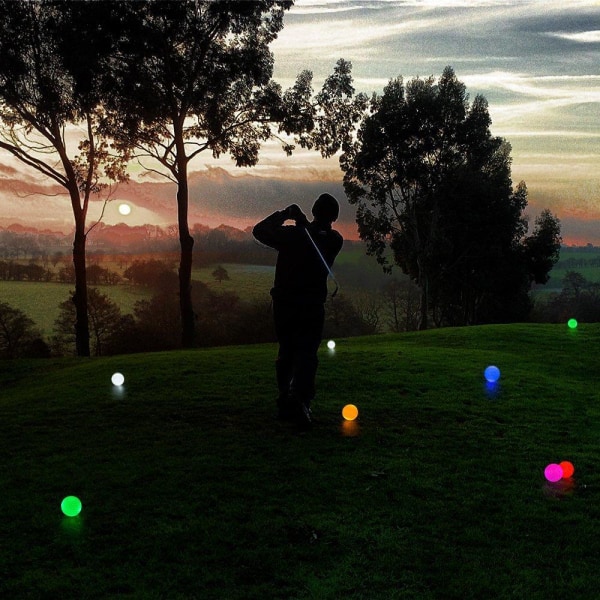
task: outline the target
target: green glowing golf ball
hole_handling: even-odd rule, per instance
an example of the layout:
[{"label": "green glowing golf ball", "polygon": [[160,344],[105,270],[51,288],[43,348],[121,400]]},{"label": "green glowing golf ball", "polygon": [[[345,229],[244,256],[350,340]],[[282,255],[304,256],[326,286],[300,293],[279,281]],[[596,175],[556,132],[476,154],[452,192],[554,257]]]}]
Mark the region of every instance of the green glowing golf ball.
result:
[{"label": "green glowing golf ball", "polygon": [[82,504],[80,500],[75,496],[68,496],[63,499],[61,505],[61,509],[64,514],[69,517],[73,517],[78,515],[82,509]]},{"label": "green glowing golf ball", "polygon": [[570,319],[569,319],[567,323],[569,328],[572,329],[576,329],[578,325],[578,323],[576,319],[572,318]]}]

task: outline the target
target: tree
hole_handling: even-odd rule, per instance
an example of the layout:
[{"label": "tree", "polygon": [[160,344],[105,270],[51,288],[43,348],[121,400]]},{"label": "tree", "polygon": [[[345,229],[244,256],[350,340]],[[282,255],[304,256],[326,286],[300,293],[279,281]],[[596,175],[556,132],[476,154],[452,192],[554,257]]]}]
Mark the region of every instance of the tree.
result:
[{"label": "tree", "polygon": [[131,265],[124,270],[123,277],[128,280],[133,284],[142,285],[159,289],[167,289],[170,291],[176,287],[176,283],[177,277],[173,269],[173,267],[158,259],[142,260],[135,259]]},{"label": "tree", "polygon": [[[297,140],[302,146],[316,148],[326,155],[334,153],[351,130],[364,104],[362,97],[353,100],[349,64],[341,61],[319,95],[312,99],[311,72],[303,72],[294,87],[283,94],[279,85],[272,81],[273,59],[269,46],[283,26],[283,14],[293,4],[290,0],[223,1],[199,0],[182,2],[170,0],[162,2],[143,1],[121,2],[118,7],[126,12],[120,17],[126,32],[121,36],[120,58],[113,63],[111,116],[106,126],[128,148],[133,145],[146,167],[167,177],[177,185],[176,201],[180,248],[179,283],[182,341],[185,347],[193,345],[195,336],[195,317],[192,303],[191,282],[193,239],[188,226],[188,171],[190,162],[205,150],[216,156],[229,154],[237,166],[251,166],[257,163],[261,143],[282,134],[299,136]],[[283,139],[284,149],[290,154],[295,145]]]},{"label": "tree", "polygon": [[229,281],[230,279],[229,275],[226,269],[222,266],[218,266],[212,273],[212,275],[217,282],[222,283],[222,281]]},{"label": "tree", "polygon": [[109,143],[98,128],[102,115],[102,101],[99,82],[103,68],[108,65],[107,56],[111,49],[109,11],[103,10],[103,3],[42,0],[23,2],[0,0],[0,54],[3,58],[0,62],[0,147],[29,167],[49,178],[65,190],[70,200],[75,222],[73,257],[76,278],[74,299],[76,311],[75,331],[77,355],[89,356],[89,332],[85,257],[87,229],[86,221],[90,200],[105,189],[108,181],[126,180],[124,169],[127,154],[115,155]]},{"label": "tree", "polygon": [[22,311],[4,302],[0,302],[0,357],[5,358],[14,358],[28,354],[28,350],[41,341],[41,334],[35,327],[34,322]]},{"label": "tree", "polygon": [[389,321],[389,327],[394,332],[411,331],[418,329],[418,304],[419,296],[418,289],[413,282],[407,279],[402,281],[395,278],[384,286],[381,292],[383,299],[387,304],[390,316]]},{"label": "tree", "polygon": [[491,136],[487,100],[479,94],[470,105],[465,87],[456,77],[452,68],[447,67],[437,83],[433,77],[424,80],[417,78],[404,85],[402,78],[391,80],[381,96],[373,95],[370,114],[363,119],[355,142],[341,157],[345,189],[351,203],[356,205],[360,237],[366,241],[368,249],[388,271],[390,257],[420,288],[420,328],[428,328],[430,313],[438,324],[465,324],[489,320],[501,320],[510,315],[523,314],[527,309],[523,294],[533,280],[541,281],[557,259],[556,244],[560,244],[558,221],[549,214],[531,238],[526,238],[527,224],[523,212],[527,204],[527,188],[523,182],[512,190],[510,146],[504,139]]},{"label": "tree", "polygon": [[581,273],[573,271],[567,271],[562,281],[563,287],[562,293],[576,302],[578,302],[581,294],[590,284]]},{"label": "tree", "polygon": [[[94,355],[99,356],[107,354],[112,338],[117,337],[121,328],[122,314],[117,304],[96,288],[90,287],[88,291],[88,313],[91,336],[91,349]],[[59,305],[60,310],[59,315],[55,323],[55,329],[57,333],[53,340],[54,347],[60,353],[66,352],[69,347],[73,347],[75,340],[73,334],[73,323],[76,318],[76,309],[73,295]]]},{"label": "tree", "polygon": [[547,209],[542,211],[535,221],[535,227],[532,235],[525,240],[524,248],[527,259],[529,263],[529,271],[531,279],[537,283],[546,283],[549,279],[549,273],[560,257],[561,238],[560,233],[560,221]]}]

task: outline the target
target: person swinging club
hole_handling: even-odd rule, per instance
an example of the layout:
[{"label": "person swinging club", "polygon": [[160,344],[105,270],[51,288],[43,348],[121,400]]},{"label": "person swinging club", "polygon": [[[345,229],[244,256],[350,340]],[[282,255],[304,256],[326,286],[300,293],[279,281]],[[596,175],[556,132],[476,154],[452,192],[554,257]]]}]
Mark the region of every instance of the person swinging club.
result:
[{"label": "person swinging club", "polygon": [[[332,195],[324,193],[319,196],[312,207],[313,222],[309,221],[298,205],[294,204],[265,218],[253,227],[253,235],[259,242],[278,251],[274,283],[271,291],[275,329],[279,347],[276,363],[276,376],[279,393],[277,400],[278,418],[295,422],[300,425],[308,426],[312,423],[311,404],[315,395],[315,380],[318,364],[317,352],[321,342],[324,323],[324,306],[327,296],[327,279],[334,261],[343,246],[343,237],[332,226],[339,216],[339,203]],[[295,225],[283,225],[288,220],[295,221]]]}]

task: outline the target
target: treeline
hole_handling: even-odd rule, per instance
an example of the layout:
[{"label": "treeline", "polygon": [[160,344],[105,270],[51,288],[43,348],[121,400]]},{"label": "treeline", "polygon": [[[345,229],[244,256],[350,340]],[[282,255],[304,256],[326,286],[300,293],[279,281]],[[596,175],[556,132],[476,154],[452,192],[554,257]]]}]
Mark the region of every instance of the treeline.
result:
[{"label": "treeline", "polygon": [[571,258],[561,259],[558,265],[563,268],[571,270],[580,268],[593,267],[600,267],[600,256],[592,258]]},{"label": "treeline", "polygon": [[56,276],[51,270],[40,265],[32,261],[27,264],[23,264],[13,261],[4,261],[0,260],[0,280],[5,281],[52,281]]},{"label": "treeline", "polygon": [[600,322],[600,283],[591,282],[578,272],[568,270],[562,281],[562,289],[560,293],[552,293],[535,301],[532,318],[537,321],[558,323],[574,318],[581,322]]},{"label": "treeline", "polygon": [[204,266],[221,262],[228,263],[263,265],[275,265],[276,254],[272,249],[262,246],[256,242],[250,233],[237,239],[232,238],[224,231],[217,229],[213,229],[200,235],[195,234],[194,253],[194,264]]},{"label": "treeline", "polygon": [[[152,298],[136,301],[132,314],[123,314],[118,304],[93,286],[89,288],[88,312],[90,327],[92,354],[96,356],[177,349],[181,347],[181,325],[179,308],[178,279],[173,265],[157,260],[136,260],[123,272],[123,276],[135,284],[145,286],[152,290]],[[269,301],[245,301],[233,292],[212,291],[206,284],[195,281],[192,290],[192,296],[197,329],[199,333],[197,346],[211,346],[271,342],[275,340]],[[55,323],[54,334],[49,340],[44,340],[33,322],[19,309],[0,302],[0,358],[56,356],[75,355],[75,306],[71,296],[60,304],[59,315]],[[378,323],[369,317],[369,312],[354,304],[348,298],[340,297],[328,303],[325,330],[325,336],[344,337],[377,333]]]},{"label": "treeline", "polygon": [[[131,227],[125,225],[111,226],[100,224],[90,235],[90,249],[87,254],[89,264],[100,262],[105,255],[133,256],[145,254],[166,255],[177,251],[177,226],[166,229],[151,225]],[[271,249],[263,247],[255,241],[250,232],[223,226],[213,229],[196,223],[191,231],[194,237],[194,263],[203,266],[221,262],[228,263],[271,265],[275,263],[275,253]],[[5,280],[13,280],[34,279],[21,267],[22,261],[30,259],[31,263],[40,263],[46,269],[63,261],[72,261],[68,239],[64,237],[23,232],[0,231],[0,277]]]}]

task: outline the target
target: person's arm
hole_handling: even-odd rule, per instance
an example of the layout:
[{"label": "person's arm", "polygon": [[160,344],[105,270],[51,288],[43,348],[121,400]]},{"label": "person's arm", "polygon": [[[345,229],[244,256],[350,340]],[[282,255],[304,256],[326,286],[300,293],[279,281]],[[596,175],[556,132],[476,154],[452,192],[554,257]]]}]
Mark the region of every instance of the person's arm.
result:
[{"label": "person's arm", "polygon": [[299,207],[294,204],[281,211],[276,211],[255,225],[252,232],[254,237],[260,242],[275,249],[279,249],[280,245],[285,242],[286,235],[286,231],[283,225],[286,220],[295,220],[297,225],[307,223],[306,217]]}]

